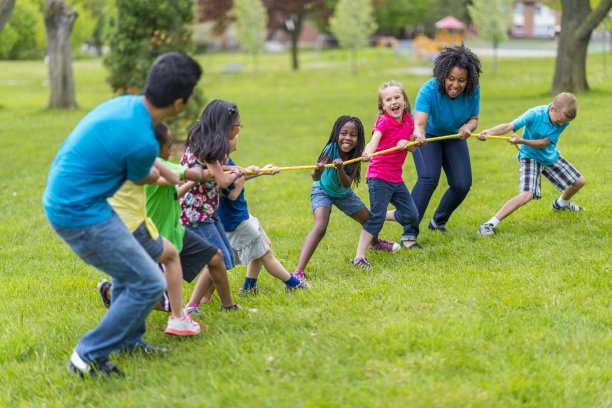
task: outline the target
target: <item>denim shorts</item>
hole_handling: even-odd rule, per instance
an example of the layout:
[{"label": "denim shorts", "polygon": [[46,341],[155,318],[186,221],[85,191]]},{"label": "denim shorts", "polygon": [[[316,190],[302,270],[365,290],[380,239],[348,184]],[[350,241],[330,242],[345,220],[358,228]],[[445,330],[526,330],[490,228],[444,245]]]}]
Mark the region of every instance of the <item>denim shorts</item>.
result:
[{"label": "denim shorts", "polygon": [[235,266],[233,250],[231,246],[221,223],[220,219],[216,213],[215,213],[204,221],[198,224],[192,224],[191,226],[185,225],[185,228],[197,234],[205,240],[219,249],[222,253],[225,265],[227,270],[234,268]]},{"label": "denim shorts", "polygon": [[350,190],[344,195],[340,197],[332,197],[319,187],[313,186],[311,190],[311,203],[313,212],[320,207],[327,207],[331,209],[333,204],[347,215],[350,216],[365,208],[365,205],[361,199],[356,195],[352,189]]},{"label": "denim shorts", "polygon": [[144,222],[139,225],[139,226],[132,234],[150,256],[155,262],[162,255],[164,246],[163,241],[161,233],[156,240],[153,239],[146,228]]}]

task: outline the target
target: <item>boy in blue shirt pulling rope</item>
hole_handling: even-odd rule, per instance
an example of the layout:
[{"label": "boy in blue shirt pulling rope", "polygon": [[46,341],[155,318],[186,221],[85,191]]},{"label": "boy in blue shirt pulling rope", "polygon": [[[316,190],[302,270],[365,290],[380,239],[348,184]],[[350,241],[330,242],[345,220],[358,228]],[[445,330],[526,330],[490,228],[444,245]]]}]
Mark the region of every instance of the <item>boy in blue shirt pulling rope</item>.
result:
[{"label": "boy in blue shirt pulling rope", "polygon": [[512,134],[508,142],[515,145],[519,144],[523,145],[518,154],[520,169],[520,193],[505,203],[495,216],[481,225],[477,231],[478,235],[486,236],[493,235],[497,226],[502,220],[513,212],[533,199],[541,199],[541,177],[542,173],[563,194],[550,205],[553,211],[565,210],[570,211],[580,211],[585,209],[569,200],[585,185],[585,178],[568,162],[561,155],[556,146],[561,133],[577,115],[577,100],[573,94],[564,92],[557,95],[550,105],[543,105],[532,108],[510,123],[501,124],[487,130],[481,131],[479,139],[486,140],[486,136],[503,135],[524,128],[522,137]]}]

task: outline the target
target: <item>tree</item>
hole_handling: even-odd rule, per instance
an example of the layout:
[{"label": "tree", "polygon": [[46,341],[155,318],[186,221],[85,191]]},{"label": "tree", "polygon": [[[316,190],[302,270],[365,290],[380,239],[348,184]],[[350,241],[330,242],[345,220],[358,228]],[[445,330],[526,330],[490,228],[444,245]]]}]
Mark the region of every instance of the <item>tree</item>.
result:
[{"label": "tree", "polygon": [[324,9],[330,6],[326,0],[263,0],[264,4],[267,8],[269,17],[269,24],[273,29],[277,28],[281,28],[290,35],[292,67],[295,70],[299,69],[298,54],[298,40],[306,17],[311,14],[321,15]]},{"label": "tree", "polygon": [[15,0],[2,0],[2,3],[0,3],[0,34],[1,34],[6,23],[9,19],[14,8],[15,4]]},{"label": "tree", "polygon": [[198,0],[197,5],[198,21],[210,21],[214,22],[213,31],[218,34],[224,33],[231,21],[230,11],[233,7],[233,0]]},{"label": "tree", "polygon": [[235,0],[234,9],[234,15],[236,19],[236,34],[237,40],[245,50],[253,56],[254,69],[257,73],[257,56],[264,49],[265,44],[267,20],[267,16],[265,8],[260,0]]},{"label": "tree", "polygon": [[376,30],[376,24],[373,18],[373,9],[371,0],[340,0],[337,5],[334,14],[330,20],[330,28],[332,32],[337,38],[341,46],[348,48],[350,53],[351,65],[353,73],[356,74],[356,49],[368,45],[369,36]]},{"label": "tree", "polygon": [[593,9],[590,0],[561,0],[562,13],[561,24],[561,29],[557,51],[554,77],[551,92],[553,94],[569,90],[577,93],[587,91],[589,87],[586,76],[586,66],[587,48],[593,31],[604,18],[612,7],[612,0],[601,0],[597,8]]},{"label": "tree", "polygon": [[514,0],[473,0],[473,4],[467,6],[470,16],[482,38],[491,42],[493,49],[493,75],[497,75],[497,50],[499,43],[508,38],[508,31],[512,20]]},{"label": "tree", "polygon": [[70,7],[60,0],[47,0],[44,20],[47,37],[47,41],[49,76],[51,91],[48,108],[65,108],[78,107],[75,96],[75,92],[72,71],[72,61],[70,37],[74,23],[77,17],[77,13]]},{"label": "tree", "polygon": [[402,37],[407,26],[410,25],[414,26],[422,21],[428,8],[430,1],[426,0],[399,0],[390,2],[386,0],[374,0],[374,7],[376,18],[376,22],[380,30],[385,34],[397,37]]},{"label": "tree", "polygon": [[[107,79],[113,90],[119,94],[140,94],[144,89],[149,69],[156,58],[164,53],[173,51],[186,53],[192,50],[193,44],[189,26],[193,20],[193,0],[115,0],[116,15],[109,17],[109,29],[107,36],[110,52],[105,55],[103,62],[111,73]],[[203,106],[203,97],[200,89],[196,88],[188,109],[176,117],[169,118],[166,123],[172,128],[173,135],[179,135]]]}]

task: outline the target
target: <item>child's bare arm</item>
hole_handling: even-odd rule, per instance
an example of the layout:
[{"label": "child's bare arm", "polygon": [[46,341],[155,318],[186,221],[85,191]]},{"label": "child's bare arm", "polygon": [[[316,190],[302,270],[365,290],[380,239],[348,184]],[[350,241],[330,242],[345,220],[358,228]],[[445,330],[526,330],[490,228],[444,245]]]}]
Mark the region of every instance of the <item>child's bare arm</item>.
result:
[{"label": "child's bare arm", "polygon": [[500,135],[504,135],[512,131],[514,131],[514,127],[513,123],[503,123],[489,129],[483,130],[480,133],[478,137],[479,140],[483,141],[487,139],[487,136]]},{"label": "child's bare arm", "polygon": [[325,159],[315,164],[315,168],[312,172],[311,174],[313,181],[319,181],[325,168],[324,166],[328,163],[329,159],[329,157],[325,157]]},{"label": "child's bare arm", "polygon": [[371,141],[367,144],[362,154],[363,158],[363,161],[369,161],[371,157],[371,156],[376,150],[383,134],[380,131],[376,130],[373,133]]},{"label": "child's bare arm", "polygon": [[159,172],[161,177],[162,177],[170,184],[176,185],[180,183],[180,176],[178,172],[171,169],[158,159],[156,159],[154,166]]},{"label": "child's bare arm", "polygon": [[552,142],[546,138],[534,140],[527,140],[522,138],[515,134],[511,134],[511,138],[508,141],[509,143],[514,145],[521,144],[534,148],[542,148],[546,146]]},{"label": "child's bare arm", "polygon": [[202,169],[198,167],[193,167],[191,168],[187,168],[184,173],[183,178],[186,180],[197,182],[201,182],[210,181],[213,177],[211,172],[207,169]]},{"label": "child's bare arm", "polygon": [[224,173],[223,167],[218,160],[212,163],[206,162],[206,165],[212,174],[213,178],[214,178],[221,188],[227,188],[240,177],[246,176],[247,170],[241,167],[236,166],[232,168],[231,172],[228,174]]},{"label": "child's bare arm", "polygon": [[187,181],[187,182],[181,185],[177,188],[178,196],[181,197],[185,195],[196,183],[195,181]]},{"label": "child's bare arm", "polygon": [[342,165],[343,161],[338,158],[333,161],[333,163],[336,169],[338,177],[338,179],[341,185],[346,188],[350,187],[351,184],[353,180],[353,177],[349,176],[345,171]]},{"label": "child's bare arm", "polygon": [[234,183],[234,187],[230,190],[228,195],[226,196],[232,201],[236,200],[239,196],[243,188],[245,182],[245,178],[243,177],[239,177]]}]

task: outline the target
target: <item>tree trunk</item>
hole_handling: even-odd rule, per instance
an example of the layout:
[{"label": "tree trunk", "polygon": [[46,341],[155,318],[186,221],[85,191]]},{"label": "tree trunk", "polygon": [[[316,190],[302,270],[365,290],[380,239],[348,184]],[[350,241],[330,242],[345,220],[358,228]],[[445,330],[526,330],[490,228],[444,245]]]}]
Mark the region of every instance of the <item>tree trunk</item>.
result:
[{"label": "tree trunk", "polygon": [[60,0],[51,0],[47,2],[47,7],[45,15],[45,26],[47,37],[48,64],[49,68],[49,79],[51,90],[48,108],[68,108],[79,107],[76,101],[72,69],[72,63],[70,37],[74,23],[78,15],[74,10]]},{"label": "tree trunk", "polygon": [[305,13],[302,9],[298,13],[295,19],[292,20],[294,25],[292,30],[287,30],[290,36],[291,40],[291,46],[292,68],[294,70],[299,70],[298,51],[298,43],[299,37],[301,33],[302,28],[303,20]]},{"label": "tree trunk", "polygon": [[0,34],[1,34],[4,27],[11,15],[15,5],[15,0],[3,0],[0,4]]},{"label": "tree trunk", "polygon": [[551,94],[567,91],[578,93],[589,90],[586,74],[586,67],[587,49],[592,32],[603,19],[612,6],[612,0],[602,0],[598,7],[594,10],[590,7],[590,0],[561,0],[562,8],[562,14],[561,29],[555,67],[555,73],[551,90]]}]

